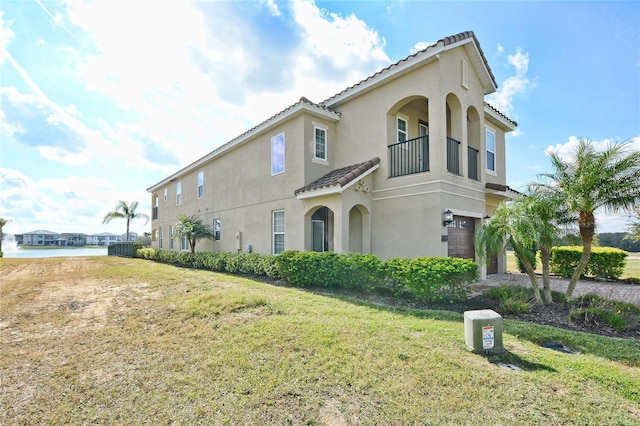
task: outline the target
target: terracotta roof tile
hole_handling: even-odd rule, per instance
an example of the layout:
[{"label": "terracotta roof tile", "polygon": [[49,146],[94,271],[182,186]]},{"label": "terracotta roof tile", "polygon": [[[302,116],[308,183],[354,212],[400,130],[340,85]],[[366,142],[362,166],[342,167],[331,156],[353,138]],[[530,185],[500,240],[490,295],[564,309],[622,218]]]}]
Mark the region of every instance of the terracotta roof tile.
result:
[{"label": "terracotta roof tile", "polygon": [[514,127],[518,125],[514,120],[512,120],[493,106],[492,105],[485,101],[484,104],[485,106],[489,108],[502,117],[514,125]]},{"label": "terracotta roof tile", "polygon": [[422,54],[437,47],[438,44],[442,42],[444,46],[450,45],[466,39],[472,38],[477,46],[480,55],[485,65],[493,83],[497,87],[495,77],[481,48],[479,42],[472,31],[466,31],[461,33],[446,37],[437,41],[436,43],[425,48],[407,57],[392,64],[373,74],[361,81],[353,85],[346,88],[340,92],[323,101],[318,105],[322,106],[330,104],[332,99],[334,99],[347,92],[385,73]]},{"label": "terracotta roof tile", "polygon": [[379,157],[375,157],[368,161],[348,166],[332,171],[313,182],[305,186],[294,191],[294,195],[301,193],[338,185],[343,187],[363,174],[363,173],[372,168],[380,162]]}]

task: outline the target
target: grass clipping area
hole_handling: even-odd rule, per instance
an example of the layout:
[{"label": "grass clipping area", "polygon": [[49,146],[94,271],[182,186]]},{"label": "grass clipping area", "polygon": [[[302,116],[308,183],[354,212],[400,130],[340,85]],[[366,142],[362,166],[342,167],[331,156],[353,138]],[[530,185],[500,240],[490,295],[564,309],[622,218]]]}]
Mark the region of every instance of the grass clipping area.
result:
[{"label": "grass clipping area", "polygon": [[[464,344],[463,316],[456,313],[394,309],[207,272],[183,269],[136,259],[86,257],[82,258],[0,259],[0,347],[1,353],[0,424],[329,424],[505,424],[640,424],[640,342],[573,332],[504,319],[504,354],[490,357],[474,354]],[[568,354],[539,346],[550,341],[564,345],[579,353]],[[523,371],[501,369],[498,363],[513,363]]]}]

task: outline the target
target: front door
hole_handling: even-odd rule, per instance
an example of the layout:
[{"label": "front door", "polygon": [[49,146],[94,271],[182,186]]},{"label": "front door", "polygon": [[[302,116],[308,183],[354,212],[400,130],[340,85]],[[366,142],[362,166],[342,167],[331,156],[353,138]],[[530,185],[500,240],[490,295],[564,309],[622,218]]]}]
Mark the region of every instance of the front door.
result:
[{"label": "front door", "polygon": [[448,227],[448,257],[454,257],[465,258],[474,260],[475,258],[474,240],[475,222],[474,218],[461,216],[454,216],[454,220]]},{"label": "front door", "polygon": [[324,252],[325,242],[325,222],[322,220],[312,220],[312,250],[316,252]]}]

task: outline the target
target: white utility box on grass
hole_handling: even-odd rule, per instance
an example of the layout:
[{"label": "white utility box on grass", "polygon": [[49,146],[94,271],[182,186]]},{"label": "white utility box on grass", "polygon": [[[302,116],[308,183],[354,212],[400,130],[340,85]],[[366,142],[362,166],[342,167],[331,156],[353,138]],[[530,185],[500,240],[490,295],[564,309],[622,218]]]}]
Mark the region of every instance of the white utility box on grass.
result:
[{"label": "white utility box on grass", "polygon": [[482,310],[464,311],[464,319],[465,343],[476,353],[491,354],[495,354],[504,352],[502,335],[502,317],[494,311],[489,309]]}]

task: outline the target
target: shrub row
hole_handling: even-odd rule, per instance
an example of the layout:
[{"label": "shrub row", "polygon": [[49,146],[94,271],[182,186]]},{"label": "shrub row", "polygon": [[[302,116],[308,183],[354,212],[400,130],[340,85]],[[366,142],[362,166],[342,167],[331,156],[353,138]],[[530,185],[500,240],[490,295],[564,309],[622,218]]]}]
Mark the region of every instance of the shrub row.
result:
[{"label": "shrub row", "polygon": [[292,286],[307,287],[342,288],[356,290],[387,291],[397,296],[408,293],[424,301],[458,300],[466,298],[469,293],[469,284],[478,280],[478,265],[471,260],[456,258],[423,257],[413,259],[395,258],[383,263],[376,255],[350,253],[346,254],[293,251],[287,251],[278,255],[240,254],[217,252],[204,252],[196,253],[167,251],[150,248],[143,248],[136,251],[137,257],[175,265],[228,273],[240,273],[286,279]]},{"label": "shrub row", "polygon": [[[628,253],[619,249],[607,247],[593,247],[590,258],[583,275],[591,277],[597,277],[607,279],[619,279],[623,273]],[[571,277],[577,266],[582,255],[582,246],[570,246],[568,247],[557,247],[552,249],[550,264],[550,269],[551,273],[567,278]]]},{"label": "shrub row", "polygon": [[179,252],[162,250],[158,250],[151,248],[144,248],[136,250],[136,256],[142,258],[179,266],[209,270],[217,272],[237,274],[237,273],[264,276],[272,278],[281,278],[276,265],[276,256],[266,255],[261,255],[254,253],[237,254],[222,252],[199,252],[194,254],[189,252]]}]

